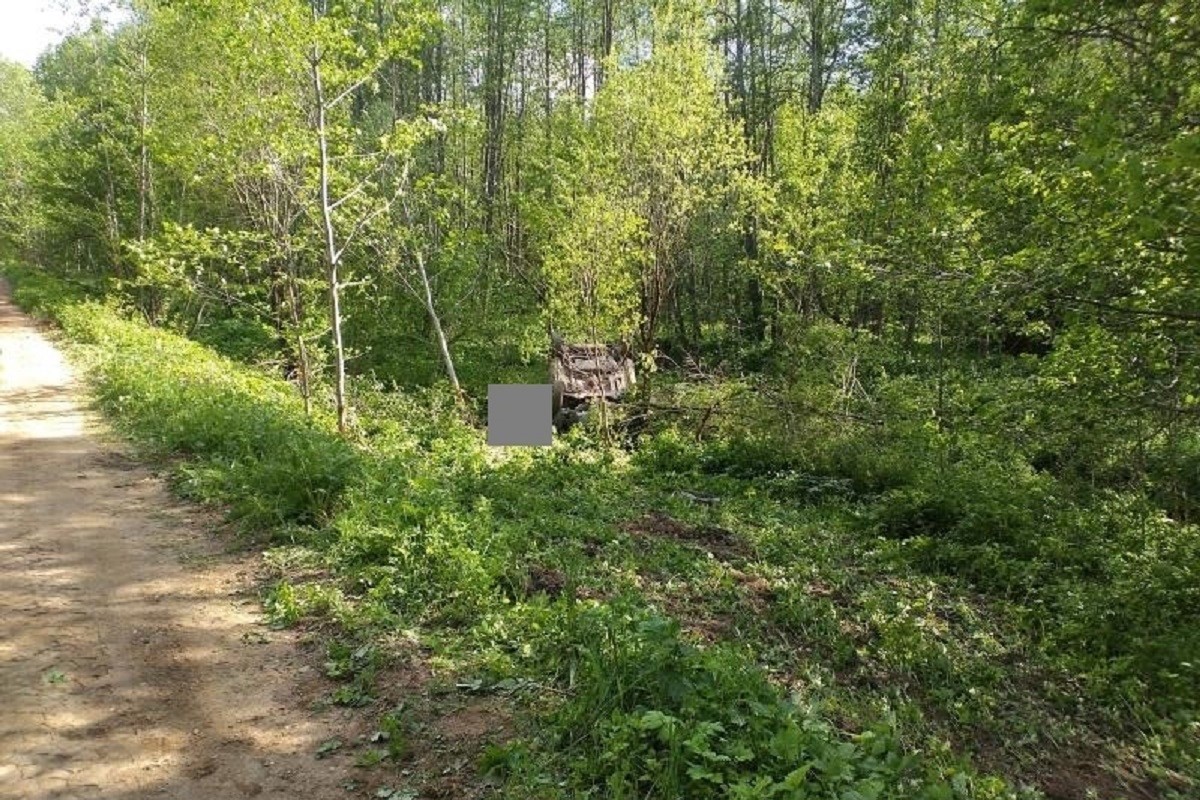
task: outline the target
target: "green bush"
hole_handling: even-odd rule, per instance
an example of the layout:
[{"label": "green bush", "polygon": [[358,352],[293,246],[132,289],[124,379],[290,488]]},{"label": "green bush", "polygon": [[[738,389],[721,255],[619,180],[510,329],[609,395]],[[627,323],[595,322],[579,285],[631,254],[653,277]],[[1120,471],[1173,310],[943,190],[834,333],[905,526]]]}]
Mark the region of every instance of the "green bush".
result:
[{"label": "green bush", "polygon": [[565,626],[563,648],[573,654],[576,688],[571,700],[560,709],[555,720],[563,738],[560,745],[572,759],[572,776],[578,787],[603,786],[604,796],[612,798],[850,798],[934,798],[1011,796],[1000,782],[943,781],[925,772],[918,758],[904,755],[891,729],[884,724],[850,737],[838,733],[822,720],[782,696],[736,648],[726,646],[700,649],[682,641],[677,623],[620,601],[574,616]]},{"label": "green bush", "polygon": [[17,300],[53,317],[72,340],[86,347],[86,364],[100,405],[126,434],[157,454],[191,456],[177,473],[182,489],[199,498],[225,503],[250,526],[263,529],[286,523],[318,524],[331,519],[339,499],[360,468],[360,458],[354,449],[335,434],[327,417],[307,418],[300,398],[286,382],[267,377],[184,338],[125,318],[116,307],[92,301],[44,273],[25,271],[18,274]]}]

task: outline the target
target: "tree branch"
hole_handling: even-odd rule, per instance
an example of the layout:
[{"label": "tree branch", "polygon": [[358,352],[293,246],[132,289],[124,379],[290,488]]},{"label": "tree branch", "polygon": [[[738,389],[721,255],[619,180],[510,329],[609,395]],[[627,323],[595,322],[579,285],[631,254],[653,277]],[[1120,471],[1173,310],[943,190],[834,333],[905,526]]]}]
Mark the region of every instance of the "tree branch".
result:
[{"label": "tree branch", "polygon": [[1087,298],[1070,295],[1059,295],[1064,300],[1082,303],[1106,310],[1131,315],[1153,317],[1195,323],[1200,323],[1200,314],[1196,314],[1174,311],[1130,308]]},{"label": "tree branch", "polygon": [[331,100],[324,103],[326,110],[331,109],[348,96],[367,82],[374,76],[374,71],[356,81]]},{"label": "tree branch", "polygon": [[405,165],[405,174],[398,183],[396,191],[388,200],[357,221],[350,233],[344,237],[341,248],[336,252],[335,259],[339,261],[341,257],[359,233],[369,224],[382,214],[390,210],[396,199],[402,194],[407,178],[408,165]]}]

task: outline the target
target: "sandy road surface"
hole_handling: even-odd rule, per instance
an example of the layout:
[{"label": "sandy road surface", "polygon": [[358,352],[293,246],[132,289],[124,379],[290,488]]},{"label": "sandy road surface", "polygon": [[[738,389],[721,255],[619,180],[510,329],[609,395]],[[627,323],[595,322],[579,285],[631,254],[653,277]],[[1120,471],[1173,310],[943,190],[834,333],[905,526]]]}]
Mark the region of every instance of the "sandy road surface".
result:
[{"label": "sandy road surface", "polygon": [[264,629],[251,590],[253,561],[226,554],[204,513],[174,501],[155,477],[123,457],[81,405],[70,370],[54,347],[13,306],[0,285],[0,798],[205,798],[346,798],[347,765],[343,758],[315,759],[316,747],[335,734],[332,718],[314,714],[308,704],[328,688],[298,649],[293,636]]}]

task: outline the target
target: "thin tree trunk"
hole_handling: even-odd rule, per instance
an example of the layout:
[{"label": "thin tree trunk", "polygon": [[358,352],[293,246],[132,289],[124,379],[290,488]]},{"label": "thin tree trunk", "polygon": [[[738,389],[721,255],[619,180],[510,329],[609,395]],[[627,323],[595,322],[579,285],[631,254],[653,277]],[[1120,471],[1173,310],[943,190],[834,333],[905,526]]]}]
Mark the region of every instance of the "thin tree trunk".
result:
[{"label": "thin tree trunk", "polygon": [[595,90],[599,92],[606,78],[606,61],[612,53],[613,37],[614,0],[602,0],[601,9],[600,51],[595,70]]},{"label": "thin tree trunk", "polygon": [[423,256],[418,249],[416,256],[419,276],[422,284],[424,305],[431,325],[437,338],[439,348],[446,372],[456,396],[456,400],[462,405],[465,401],[447,339],[434,302],[431,284]]},{"label": "thin tree trunk", "polygon": [[341,323],[339,271],[340,254],[337,248],[333,219],[333,211],[329,189],[329,164],[324,95],[319,64],[319,54],[314,50],[310,62],[316,105],[317,134],[319,149],[319,181],[329,299],[329,308],[335,371],[335,402],[338,430],[343,433],[347,430],[348,413],[345,386],[345,356]]},{"label": "thin tree trunk", "polygon": [[578,100],[582,106],[587,100],[586,69],[586,31],[585,12],[581,3],[576,3],[574,14],[575,54],[574,52],[576,89]]},{"label": "thin tree trunk", "polygon": [[484,143],[484,176],[485,224],[489,233],[494,230],[496,210],[502,177],[504,122],[504,91],[507,80],[506,67],[506,21],[503,3],[499,0],[492,0],[488,13],[488,41],[484,69],[485,138]]},{"label": "thin tree trunk", "polygon": [[139,211],[138,220],[138,239],[143,242],[147,231],[149,208],[150,178],[150,163],[147,136],[149,109],[148,97],[147,56],[145,50],[146,45],[143,41],[140,56],[140,104],[138,124],[139,128],[139,163],[138,186]]},{"label": "thin tree trunk", "polygon": [[291,250],[290,239],[287,245],[288,251],[285,263],[285,276],[290,318],[293,332],[296,338],[296,354],[299,360],[298,369],[299,386],[304,403],[306,416],[312,416],[312,408],[310,374],[310,361],[302,323],[303,315],[302,300],[299,286],[294,252]]}]

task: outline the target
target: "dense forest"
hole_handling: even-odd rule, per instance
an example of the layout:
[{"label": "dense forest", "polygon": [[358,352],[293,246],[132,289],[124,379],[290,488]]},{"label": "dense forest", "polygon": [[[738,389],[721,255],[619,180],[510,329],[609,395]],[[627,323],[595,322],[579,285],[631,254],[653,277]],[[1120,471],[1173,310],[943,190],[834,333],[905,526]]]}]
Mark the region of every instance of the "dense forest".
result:
[{"label": "dense forest", "polygon": [[[279,624],[316,624],[328,637],[328,672],[345,682],[333,701],[380,714],[392,746],[366,758],[393,775],[407,763],[416,796],[708,798],[1196,797],[1200,789],[1200,5],[1168,0],[135,0],[120,25],[84,24],[28,69],[0,61],[0,247],[20,302],[56,318],[88,366],[100,404],[129,436],[169,461],[180,492],[219,504],[263,541],[276,578],[265,604]],[[481,438],[488,383],[546,381],[551,330],[579,342],[624,342],[636,355],[638,383],[626,400],[539,450],[489,450]],[[381,676],[405,646],[512,717],[508,738],[486,744],[461,784],[399,742],[422,740],[414,717],[371,705]]]}]

